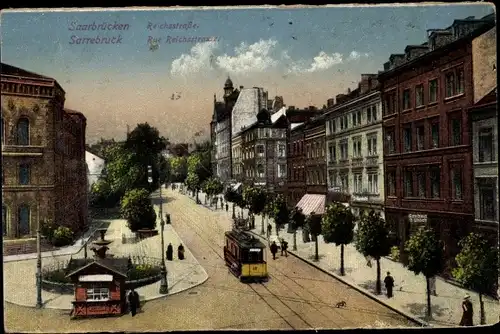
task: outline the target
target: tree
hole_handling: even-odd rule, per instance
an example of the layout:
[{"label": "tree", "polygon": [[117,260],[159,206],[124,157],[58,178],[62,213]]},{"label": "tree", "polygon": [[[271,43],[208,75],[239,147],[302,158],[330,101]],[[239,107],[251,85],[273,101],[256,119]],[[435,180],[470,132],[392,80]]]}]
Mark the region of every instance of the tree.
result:
[{"label": "tree", "polygon": [[220,194],[223,190],[223,185],[218,179],[214,177],[211,177],[208,179],[201,185],[202,189],[210,200],[216,195]]},{"label": "tree", "polygon": [[92,207],[104,208],[110,206],[114,206],[117,201],[114,203],[109,203],[112,201],[113,193],[110,185],[105,178],[99,178],[96,182],[92,184],[90,191],[89,202]]},{"label": "tree", "polygon": [[293,226],[293,250],[297,250],[296,234],[298,229],[304,226],[306,219],[305,215],[303,213],[301,208],[299,208],[295,207],[292,211],[290,215],[290,220]]},{"label": "tree", "polygon": [[289,211],[285,200],[283,196],[284,195],[278,194],[275,198],[273,202],[273,209],[272,216],[275,222],[276,232],[279,237],[279,230],[283,228],[284,225],[288,223],[289,215]]},{"label": "tree", "polygon": [[109,183],[112,192],[120,197],[128,190],[135,188],[140,187],[144,171],[147,166],[142,166],[137,163],[134,153],[128,151],[122,144],[118,143],[113,146],[108,147],[106,150],[107,161],[104,173],[106,181]]},{"label": "tree", "polygon": [[172,182],[182,182],[186,179],[187,175],[187,158],[183,156],[179,156],[181,157],[173,157],[169,160],[172,178]]},{"label": "tree", "polygon": [[158,154],[158,162],[159,180],[160,184],[165,184],[168,182],[172,182],[171,167],[169,162],[162,154]]},{"label": "tree", "polygon": [[147,123],[143,123],[137,124],[133,131],[128,134],[125,144],[125,148],[129,151],[135,153],[136,155],[143,164],[148,164],[152,165],[154,161],[153,158],[167,148],[168,140],[161,136],[157,128],[153,127]]},{"label": "tree", "polygon": [[232,203],[232,217],[233,219],[236,217],[235,212],[235,205],[237,197],[237,193],[234,191],[232,187],[228,187],[225,192],[224,197],[226,201]]},{"label": "tree", "polygon": [[334,243],[338,246],[341,245],[341,260],[340,273],[343,277],[345,275],[344,262],[344,246],[352,242],[354,235],[354,217],[350,209],[347,208],[340,203],[333,203],[327,207],[325,214],[322,219],[322,224],[321,228],[323,237],[325,243]]},{"label": "tree", "polygon": [[198,151],[192,153],[187,159],[187,173],[193,173],[197,175],[200,181],[200,185],[206,180],[211,177],[211,168],[210,164],[211,158],[211,151]]},{"label": "tree", "polygon": [[198,175],[194,173],[188,173],[187,177],[185,181],[186,185],[188,189],[189,190],[194,193],[199,191],[201,185],[200,182]]},{"label": "tree", "polygon": [[306,219],[306,223],[308,226],[309,230],[314,238],[315,244],[315,252],[314,259],[315,261],[319,261],[319,251],[318,238],[321,233],[322,233],[321,228],[321,218],[320,216],[315,214],[315,212],[311,212],[309,216]]},{"label": "tree", "polygon": [[497,282],[498,274],[498,251],[487,242],[483,235],[472,233],[459,242],[461,249],[460,253],[456,256],[457,268],[452,270],[452,274],[457,281],[461,283],[464,287],[477,291],[479,294],[480,306],[481,324],[485,324],[485,312],[484,308],[483,295],[491,292]]},{"label": "tree", "polygon": [[[264,189],[260,187],[251,186],[249,187],[245,187],[243,192],[243,196],[244,200],[248,205],[249,213],[251,214],[252,224],[252,229],[253,227],[254,215],[260,214],[264,210],[266,201],[266,193]],[[264,216],[262,216],[262,234],[264,234]]]},{"label": "tree", "polygon": [[145,189],[134,189],[127,192],[122,199],[121,204],[121,213],[123,218],[127,220],[130,230],[134,232],[141,229],[154,229],[156,225],[156,214],[149,198],[149,192]]},{"label": "tree", "polygon": [[369,256],[375,259],[377,264],[377,270],[376,293],[381,294],[381,279],[380,258],[383,256],[387,256],[390,252],[391,246],[389,238],[389,231],[387,223],[381,218],[380,213],[375,213],[372,209],[369,214],[363,216],[359,224],[356,240],[356,249],[365,256]]}]

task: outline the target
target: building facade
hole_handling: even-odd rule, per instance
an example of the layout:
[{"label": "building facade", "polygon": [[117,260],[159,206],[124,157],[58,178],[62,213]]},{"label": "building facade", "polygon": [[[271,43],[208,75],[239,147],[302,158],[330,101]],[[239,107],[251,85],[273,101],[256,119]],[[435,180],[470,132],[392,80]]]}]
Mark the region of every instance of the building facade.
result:
[{"label": "building facade", "polygon": [[325,120],[324,116],[321,115],[311,119],[305,123],[304,133],[305,157],[306,194],[327,194],[326,160]]},{"label": "building facade", "polygon": [[72,110],[64,109],[65,93],[56,80],[2,63],[1,69],[2,115],[1,121],[2,137],[2,211],[4,246],[4,255],[36,251],[36,232],[39,222],[46,219],[51,220],[58,225],[70,227],[75,232],[82,231],[88,226],[87,209],[88,186],[87,181],[87,168],[85,160],[85,142],[86,120],[83,114]]},{"label": "building facade", "polygon": [[420,45],[406,47],[405,54],[391,56],[389,62],[384,64],[384,71],[377,76],[381,87],[383,108],[385,195],[385,219],[392,225],[400,246],[402,262],[407,260],[403,245],[418,227],[424,225],[432,227],[444,244],[446,264],[443,275],[447,275],[454,264],[454,257],[459,250],[458,243],[472,228],[474,221],[471,136],[467,110],[473,103],[471,41],[494,26],[494,16],[492,22],[486,18],[479,20],[472,19],[458,20],[446,29],[429,31],[428,42]]},{"label": "building facade", "polygon": [[382,134],[382,115],[380,95],[376,75],[368,74],[363,74],[357,89],[349,91],[347,95],[341,94],[336,97],[338,103],[328,108],[326,115],[326,125],[328,189],[332,196],[341,202],[350,203],[353,213],[358,216],[371,210],[378,212],[384,217],[384,186]]},{"label": "building facade", "polygon": [[214,94],[214,110],[211,125],[212,159],[212,172],[223,182],[228,182],[232,178],[231,173],[232,169],[231,164],[231,138],[232,116],[232,110],[239,96],[239,90],[234,88],[233,83],[229,77],[224,84],[224,89],[223,102],[218,102]]}]

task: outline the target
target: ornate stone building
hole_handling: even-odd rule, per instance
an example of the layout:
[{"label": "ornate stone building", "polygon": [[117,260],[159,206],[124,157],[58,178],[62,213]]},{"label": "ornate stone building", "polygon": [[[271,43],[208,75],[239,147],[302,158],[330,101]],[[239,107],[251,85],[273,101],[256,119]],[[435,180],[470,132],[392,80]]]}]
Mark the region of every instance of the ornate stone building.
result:
[{"label": "ornate stone building", "polygon": [[83,114],[72,110],[64,109],[65,93],[56,80],[12,66],[1,63],[1,96],[2,188],[2,216],[4,243],[4,255],[36,251],[36,232],[39,222],[46,219],[51,220],[58,225],[67,226],[76,232],[84,230],[88,226],[87,211],[87,169],[85,161],[85,142],[86,120]]}]

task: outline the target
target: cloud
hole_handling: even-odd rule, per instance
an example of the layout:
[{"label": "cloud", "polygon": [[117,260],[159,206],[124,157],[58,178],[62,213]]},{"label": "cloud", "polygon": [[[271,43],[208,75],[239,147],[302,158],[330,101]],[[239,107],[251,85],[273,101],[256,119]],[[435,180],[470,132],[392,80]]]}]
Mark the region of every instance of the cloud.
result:
[{"label": "cloud", "polygon": [[361,58],[362,57],[367,57],[371,55],[368,53],[360,53],[356,51],[351,51],[351,52],[348,57],[349,60],[357,60]]},{"label": "cloud", "polygon": [[216,62],[217,66],[221,69],[231,73],[238,73],[261,72],[278,65],[278,61],[271,56],[276,47],[277,41],[272,39],[266,40],[261,40],[253,44],[249,45],[244,42],[234,49],[236,55],[232,56],[225,54],[217,57]]},{"label": "cloud", "polygon": [[342,54],[338,53],[327,54],[326,52],[322,51],[312,59],[310,65],[306,66],[304,61],[295,62],[290,65],[288,69],[288,73],[296,73],[294,74],[303,73],[310,73],[327,70],[334,66],[343,63],[343,58]]},{"label": "cloud", "polygon": [[171,68],[171,75],[176,76],[184,76],[195,73],[198,73],[211,67],[211,64],[214,56],[213,53],[218,46],[218,42],[205,42],[203,43],[198,43],[192,47],[189,54],[183,54],[178,58],[172,61]]}]

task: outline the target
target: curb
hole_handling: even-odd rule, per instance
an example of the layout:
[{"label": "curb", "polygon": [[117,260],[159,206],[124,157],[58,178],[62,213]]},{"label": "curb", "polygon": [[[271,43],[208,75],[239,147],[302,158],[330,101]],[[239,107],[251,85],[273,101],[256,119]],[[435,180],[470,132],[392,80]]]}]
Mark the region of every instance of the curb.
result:
[{"label": "curb", "polygon": [[[353,283],[348,282],[339,276],[324,269],[320,267],[313,262],[303,258],[296,254],[292,251],[288,251],[288,253],[299,259],[304,262],[330,276],[347,285],[373,300],[385,306],[395,312],[403,316],[409,320],[423,327],[433,327],[428,323],[415,317],[388,304],[382,300],[372,293],[360,287]],[[257,237],[262,238],[260,235],[252,231],[248,231]]]}]

